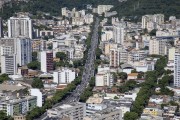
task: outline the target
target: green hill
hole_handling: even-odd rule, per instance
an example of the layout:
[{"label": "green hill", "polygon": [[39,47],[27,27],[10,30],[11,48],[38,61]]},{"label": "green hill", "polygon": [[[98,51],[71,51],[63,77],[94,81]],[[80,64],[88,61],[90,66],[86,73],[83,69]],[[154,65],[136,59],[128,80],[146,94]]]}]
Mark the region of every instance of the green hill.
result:
[{"label": "green hill", "polygon": [[62,7],[66,7],[71,8],[75,7],[79,9],[84,8],[85,5],[88,4],[93,4],[91,5],[96,6],[99,4],[111,4],[115,6],[113,9],[114,11],[115,9],[118,13],[117,17],[128,16],[137,16],[137,18],[138,18],[143,15],[148,14],[163,13],[167,17],[171,16],[169,15],[174,15],[180,18],[180,0],[127,0],[127,2],[120,3],[118,0],[30,0],[30,2],[29,3],[21,2],[13,2],[10,4],[6,4],[3,9],[3,12],[1,9],[0,14],[0,16],[6,19],[13,15],[16,12],[22,11],[25,12],[30,12],[36,15],[37,11],[49,12],[53,15],[60,15],[60,11]]},{"label": "green hill", "polygon": [[119,15],[119,17],[124,16],[135,16],[139,17],[146,14],[152,14],[161,13],[165,14],[166,18],[172,15],[177,16],[179,19],[180,17],[180,0],[128,0],[128,1],[121,4],[115,6],[117,7],[113,8],[118,11]]}]

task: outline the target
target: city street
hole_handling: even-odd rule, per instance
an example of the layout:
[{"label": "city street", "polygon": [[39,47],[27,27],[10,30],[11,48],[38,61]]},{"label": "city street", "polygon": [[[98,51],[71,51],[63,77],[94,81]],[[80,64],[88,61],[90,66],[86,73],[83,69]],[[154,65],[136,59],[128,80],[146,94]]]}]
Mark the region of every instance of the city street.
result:
[{"label": "city street", "polygon": [[[52,107],[54,108],[60,105],[64,104],[68,104],[72,102],[76,102],[80,100],[80,96],[88,85],[91,78],[92,77],[94,76],[95,67],[94,66],[94,62],[96,58],[96,49],[98,46],[98,32],[99,22],[99,18],[96,18],[95,24],[94,25],[94,29],[92,30],[93,32],[91,39],[91,46],[88,52],[88,55],[85,65],[82,77],[82,82],[77,86],[75,90],[71,93],[63,100],[59,103],[58,103]],[[48,118],[47,113],[48,112],[45,113],[41,116],[42,117],[36,120],[50,120],[50,118]]]}]

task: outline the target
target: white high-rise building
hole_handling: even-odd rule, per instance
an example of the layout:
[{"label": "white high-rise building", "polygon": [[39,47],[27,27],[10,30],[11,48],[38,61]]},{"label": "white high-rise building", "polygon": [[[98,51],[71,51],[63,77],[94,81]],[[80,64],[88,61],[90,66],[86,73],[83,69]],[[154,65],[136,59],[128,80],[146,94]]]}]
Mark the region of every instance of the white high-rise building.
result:
[{"label": "white high-rise building", "polygon": [[5,36],[3,34],[3,27],[2,18],[0,18],[0,37],[1,37]]},{"label": "white high-rise building", "polygon": [[68,84],[72,82],[72,80],[73,82],[76,76],[75,70],[73,70],[66,68],[64,68],[58,71],[53,72],[53,81],[54,83],[63,84]]},{"label": "white high-rise building", "polygon": [[53,70],[53,52],[51,51],[43,51],[40,53],[40,57],[41,61],[40,59],[41,63],[41,71],[46,73]]},{"label": "white high-rise building", "polygon": [[114,81],[113,74],[109,72],[100,72],[96,74],[95,79],[95,85],[98,86],[102,87],[103,86],[111,86],[109,87],[113,86]]},{"label": "white high-rise building", "polygon": [[114,23],[113,29],[113,33],[114,41],[115,43],[119,43],[123,45],[124,44],[125,34],[125,24],[126,26],[125,22],[119,22],[115,24]]},{"label": "white high-rise building", "polygon": [[25,65],[26,65],[32,61],[32,42],[30,38],[17,38],[16,41],[17,48],[16,50],[17,58],[17,62],[20,66]]},{"label": "white high-rise building", "polygon": [[149,53],[150,55],[154,54],[158,55],[159,53],[159,42],[155,39],[157,38],[152,38],[149,42]]},{"label": "white high-rise building", "polygon": [[180,87],[180,51],[178,51],[175,53],[174,62],[174,86],[176,87]]},{"label": "white high-rise building", "polygon": [[102,14],[108,11],[112,8],[113,8],[113,5],[98,5],[97,9],[97,13],[100,14]]},{"label": "white high-rise building", "polygon": [[15,51],[15,46],[14,39],[1,39],[0,46],[0,57],[1,69],[1,73],[5,73],[9,75],[13,75],[17,73],[17,68],[16,55],[14,51]]},{"label": "white high-rise building", "polygon": [[66,8],[68,7],[63,7],[65,8],[61,8],[61,12],[62,16],[67,16],[68,9]]},{"label": "white high-rise building", "polygon": [[128,60],[128,52],[121,46],[122,47],[118,46],[118,48],[116,48],[110,49],[110,66],[113,67],[119,67],[120,63],[126,63]]},{"label": "white high-rise building", "polygon": [[44,100],[42,92],[39,90],[41,89],[33,88],[31,89],[30,90],[30,95],[32,96],[36,96],[37,98],[37,105],[38,107],[42,107],[42,106],[44,102]]},{"label": "white high-rise building", "polygon": [[1,73],[5,73],[9,75],[15,75],[17,72],[16,55],[14,54],[10,55],[1,55]]},{"label": "white high-rise building", "polygon": [[22,36],[27,37],[32,39],[32,20],[27,16],[19,16],[17,17],[10,17],[10,19],[8,21],[8,37],[17,37]]},{"label": "white high-rise building", "polygon": [[146,15],[142,16],[142,28],[145,29],[145,28],[149,30],[149,31],[155,29],[159,28],[157,27],[164,23],[164,15],[162,14],[155,14],[153,15]]},{"label": "white high-rise building", "polygon": [[175,41],[172,39],[168,39],[156,38],[152,38],[149,42],[149,53],[150,55],[154,54],[159,55],[168,55],[169,53],[168,52],[171,47],[171,43],[170,45],[169,41]]}]

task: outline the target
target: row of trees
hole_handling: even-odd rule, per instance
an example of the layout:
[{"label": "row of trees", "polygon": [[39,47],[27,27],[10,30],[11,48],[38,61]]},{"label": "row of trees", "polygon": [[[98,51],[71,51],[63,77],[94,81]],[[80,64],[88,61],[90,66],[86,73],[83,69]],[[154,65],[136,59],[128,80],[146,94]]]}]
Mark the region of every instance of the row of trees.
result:
[{"label": "row of trees", "polygon": [[161,78],[163,79],[158,80],[158,85],[156,86],[160,87],[160,93],[156,93],[159,95],[168,95],[173,96],[174,94],[174,92],[170,90],[165,86],[167,86],[171,84],[173,79],[173,75],[166,75]]},{"label": "row of trees", "polygon": [[49,109],[53,107],[53,105],[54,105],[59,102],[63,99],[71,92],[75,89],[78,84],[80,84],[81,80],[81,77],[77,77],[73,82],[72,80],[72,83],[67,85],[67,87],[65,89],[56,91],[56,92],[52,98],[45,101],[44,105],[41,107],[37,107],[33,109],[34,110],[28,112],[26,118],[28,120],[32,120],[41,116],[46,110],[47,109]]},{"label": "row of trees", "polygon": [[86,88],[80,96],[80,102],[86,102],[86,101],[89,97],[93,95],[93,91],[92,91],[95,85],[95,77],[92,77],[87,88]]},{"label": "row of trees", "polygon": [[[138,118],[142,113],[143,110],[148,103],[150,96],[152,96],[154,93],[155,88],[157,85],[157,78],[161,76],[165,70],[164,69],[165,65],[166,67],[167,62],[167,58],[165,57],[160,57],[157,61],[155,65],[155,70],[153,71],[149,71],[145,73],[145,82],[143,83],[141,88],[138,94],[137,95],[136,99],[133,104],[131,111],[132,112],[129,112],[125,113],[124,119],[127,120],[134,120],[138,119]],[[161,67],[161,71],[160,69]]]},{"label": "row of trees", "polygon": [[[84,65],[87,58],[87,52],[90,47],[91,46],[89,46],[84,53],[84,58],[82,60],[78,60],[73,62],[74,67],[79,69],[80,71],[79,73],[79,77],[75,78],[75,80],[70,83],[72,84],[68,84],[66,88],[65,89],[56,91],[56,92],[52,98],[45,101],[44,105],[41,107],[37,107],[33,109],[34,110],[28,112],[26,118],[28,120],[32,120],[39,117],[44,113],[47,111],[45,110],[52,108],[55,104],[60,102],[62,100],[70,93],[76,88],[76,86],[80,84],[81,82],[82,76],[82,72],[84,68],[84,66],[82,65]],[[57,58],[60,58],[60,60],[65,62],[66,60],[67,62],[67,58],[66,54],[62,53],[63,52],[58,52],[56,55]],[[43,86],[41,85],[37,85],[37,81],[41,82],[38,79],[33,82],[35,82],[34,85],[36,87],[42,88]],[[90,36],[86,41],[87,45],[90,45]],[[93,86],[94,82],[93,84],[93,77],[91,81],[89,84],[89,86]],[[52,2],[54,2],[53,0]]]},{"label": "row of trees", "polygon": [[137,82],[133,80],[130,80],[128,81],[123,85],[119,87],[119,91],[122,93],[126,92],[130,90],[132,90],[137,87]]},{"label": "row of trees", "polygon": [[[93,95],[93,91],[92,91],[95,85],[95,77],[92,77],[90,81],[89,80],[89,85],[88,86],[83,92],[80,96],[80,102],[86,102],[86,101],[89,97]],[[95,68],[95,74],[97,72],[97,68],[98,66],[101,62],[100,55],[101,57],[102,51],[102,50],[98,48],[96,48],[96,53]],[[89,39],[87,39],[86,43],[88,48],[90,48],[91,41],[90,37]],[[90,28],[93,29],[94,25]],[[87,53],[86,56],[87,58]]]}]

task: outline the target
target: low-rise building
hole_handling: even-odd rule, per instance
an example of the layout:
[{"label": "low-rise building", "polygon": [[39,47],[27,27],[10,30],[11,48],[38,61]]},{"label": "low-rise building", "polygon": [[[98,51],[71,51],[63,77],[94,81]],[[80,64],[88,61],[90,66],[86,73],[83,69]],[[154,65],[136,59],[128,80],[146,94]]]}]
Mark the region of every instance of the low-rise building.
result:
[{"label": "low-rise building", "polygon": [[163,98],[164,97],[160,96],[153,95],[152,97],[151,95],[149,102],[153,102],[157,104],[162,104],[163,102]]},{"label": "low-rise building", "polygon": [[138,77],[138,73],[130,73],[129,75],[128,73],[128,77],[127,80],[136,80]]},{"label": "low-rise building", "polygon": [[114,107],[110,107],[108,108],[100,111],[96,111],[93,115],[88,116],[83,120],[122,120],[122,116],[121,118],[122,115],[121,110],[118,110]]},{"label": "low-rise building", "polygon": [[26,114],[27,112],[32,110],[33,109],[37,106],[37,98],[34,96],[29,96],[17,98],[13,98],[8,96],[7,97],[0,100],[0,110],[2,110],[6,112],[6,114],[11,116],[16,115]]},{"label": "low-rise building", "polygon": [[82,103],[72,103],[70,104],[64,104],[55,108],[49,109],[47,112],[48,117],[51,118],[57,118],[57,116],[60,120],[64,115],[66,115],[72,118],[72,120],[78,120],[76,119],[82,120],[85,116],[86,112],[85,114],[86,110],[86,104]]},{"label": "low-rise building", "polygon": [[108,72],[100,72],[96,74],[95,79],[95,85],[98,86],[111,86],[109,87],[113,86],[114,80],[113,74],[107,71]]},{"label": "low-rise building", "polygon": [[147,108],[149,107],[145,108],[143,111],[143,114],[146,114],[154,116],[162,116],[163,111],[157,108]]},{"label": "low-rise building", "polygon": [[72,82],[72,80],[73,82],[76,77],[76,74],[75,69],[63,68],[57,71],[54,71],[53,74],[53,82],[59,84],[68,84]]}]

